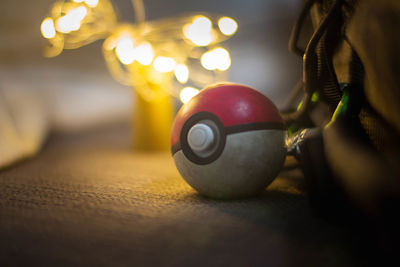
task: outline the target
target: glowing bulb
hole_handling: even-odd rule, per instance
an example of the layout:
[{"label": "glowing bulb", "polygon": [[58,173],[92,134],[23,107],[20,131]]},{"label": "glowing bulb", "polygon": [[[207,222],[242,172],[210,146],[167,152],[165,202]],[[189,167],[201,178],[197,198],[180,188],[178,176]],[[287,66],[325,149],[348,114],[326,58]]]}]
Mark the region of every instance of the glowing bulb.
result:
[{"label": "glowing bulb", "polygon": [[154,55],[152,47],[150,43],[149,43],[146,42],[141,44],[135,48],[135,57],[138,62],[143,65],[150,65],[153,59]]},{"label": "glowing bulb", "polygon": [[168,57],[164,57],[160,56],[155,59],[153,64],[155,69],[159,72],[169,72],[173,70],[174,70],[176,63],[174,59]]},{"label": "glowing bulb", "polygon": [[44,37],[48,39],[54,38],[56,34],[56,33],[53,20],[52,18],[45,18],[42,23],[41,26],[41,32],[43,36]]},{"label": "glowing bulb", "polygon": [[188,67],[184,64],[178,64],[175,69],[174,72],[176,78],[179,82],[183,84],[187,82],[189,78],[189,71]]},{"label": "glowing bulb", "polygon": [[115,53],[116,51],[117,56],[122,63],[127,65],[132,63],[135,59],[135,53],[133,41],[129,36],[123,36],[118,42],[116,46]]},{"label": "glowing bulb", "polygon": [[225,35],[233,35],[236,31],[238,27],[238,25],[236,21],[231,18],[227,17],[223,17],[219,19],[218,24],[220,31]]},{"label": "glowing bulb", "polygon": [[195,17],[192,23],[192,25],[200,30],[204,30],[207,31],[211,30],[212,24],[212,23],[209,18],[208,18],[204,16],[198,16],[196,17]]},{"label": "glowing bulb", "polygon": [[180,93],[180,99],[184,104],[191,100],[191,99],[199,93],[199,90],[195,88],[191,87],[186,87],[182,89]]},{"label": "glowing bulb", "polygon": [[209,18],[208,18],[204,16],[197,16],[193,21],[192,23],[185,26],[184,25],[183,32],[185,37],[187,38],[195,44],[199,46],[206,46],[210,44],[213,40],[212,27],[212,23]]},{"label": "glowing bulb", "polygon": [[218,48],[214,50],[214,54],[218,62],[217,70],[224,71],[228,69],[229,69],[230,65],[231,65],[231,61],[229,53],[226,49],[222,48]]},{"label": "glowing bulb", "polygon": [[209,52],[205,52],[201,57],[201,63],[204,68],[208,70],[215,70],[217,68],[217,64],[213,56],[213,51],[207,51]]},{"label": "glowing bulb", "polygon": [[85,2],[89,7],[93,8],[97,6],[98,4],[98,0],[85,0]]},{"label": "glowing bulb", "polygon": [[230,65],[231,65],[231,61],[229,53],[226,49],[222,48],[217,48],[210,51],[204,53],[201,57],[201,63],[204,68],[208,70],[215,70],[217,69],[221,71],[225,71],[225,70],[229,69]]},{"label": "glowing bulb", "polygon": [[64,16],[60,17],[57,21],[56,25],[58,31],[64,33],[68,33],[72,31],[75,31],[79,29],[81,25],[81,22],[87,14],[87,9],[85,6],[81,6],[74,9],[72,9]]},{"label": "glowing bulb", "polygon": [[93,8],[97,6],[98,5],[98,1],[100,0],[73,0],[73,2],[78,3],[80,3],[85,2],[88,6]]}]

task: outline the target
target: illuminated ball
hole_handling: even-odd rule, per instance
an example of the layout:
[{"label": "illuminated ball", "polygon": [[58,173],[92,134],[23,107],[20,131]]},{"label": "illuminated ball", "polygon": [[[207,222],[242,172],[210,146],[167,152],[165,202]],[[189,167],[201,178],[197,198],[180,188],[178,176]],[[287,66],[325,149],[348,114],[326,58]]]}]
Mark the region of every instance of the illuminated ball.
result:
[{"label": "illuminated ball", "polygon": [[278,174],[283,164],[286,155],[285,140],[285,129],[283,121],[275,105],[264,95],[253,89],[242,85],[232,84],[217,84],[203,90],[180,109],[173,124],[171,140],[171,149],[176,167],[186,182],[203,195],[213,198],[228,199],[252,196],[263,192]]}]

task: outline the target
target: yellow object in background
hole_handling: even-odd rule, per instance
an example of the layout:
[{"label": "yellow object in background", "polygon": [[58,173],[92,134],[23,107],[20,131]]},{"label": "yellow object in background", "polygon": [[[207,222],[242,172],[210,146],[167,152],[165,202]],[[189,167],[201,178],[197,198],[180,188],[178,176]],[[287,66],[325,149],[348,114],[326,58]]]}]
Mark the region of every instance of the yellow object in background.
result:
[{"label": "yellow object in background", "polygon": [[41,31],[43,36],[48,42],[46,56],[56,56],[64,49],[74,49],[99,39],[105,39],[103,46],[103,54],[111,74],[116,80],[125,85],[132,87],[136,95],[136,102],[133,123],[134,127],[133,138],[135,148],[146,150],[165,150],[170,148],[170,133],[173,117],[172,96],[186,103],[199,92],[198,88],[202,88],[208,84],[224,81],[226,77],[223,73],[228,70],[231,65],[230,53],[224,48],[216,45],[227,39],[237,31],[237,22],[226,16],[198,14],[178,16],[157,21],[146,21],[143,0],[132,0],[136,19],[136,23],[121,23],[118,19],[111,0],[58,0],[53,5],[48,15],[41,24]]},{"label": "yellow object in background", "polygon": [[170,96],[166,95],[150,101],[145,100],[141,94],[137,94],[136,102],[133,120],[133,145],[135,149],[144,150],[149,150],[153,151],[158,150],[168,150],[170,147],[170,134],[173,117],[173,111]]},{"label": "yellow object in background", "polygon": [[172,103],[172,99],[166,91],[172,86],[171,79],[172,73],[164,73],[157,71],[153,68],[139,64],[132,64],[128,66],[129,71],[136,78],[132,80],[133,90],[133,94],[136,95],[136,103],[134,104],[133,129],[133,148],[140,150],[154,151],[167,150],[170,148],[170,135],[174,112]]}]

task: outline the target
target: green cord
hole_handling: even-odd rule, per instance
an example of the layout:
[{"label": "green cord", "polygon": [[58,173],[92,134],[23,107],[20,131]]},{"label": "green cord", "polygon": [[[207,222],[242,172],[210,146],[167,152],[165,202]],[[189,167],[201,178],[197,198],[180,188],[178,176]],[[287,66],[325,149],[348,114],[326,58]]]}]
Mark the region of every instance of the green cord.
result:
[{"label": "green cord", "polygon": [[341,100],[338,105],[332,117],[331,122],[335,120],[340,116],[344,116],[348,114],[349,109],[350,95],[348,90],[344,90],[343,93]]}]

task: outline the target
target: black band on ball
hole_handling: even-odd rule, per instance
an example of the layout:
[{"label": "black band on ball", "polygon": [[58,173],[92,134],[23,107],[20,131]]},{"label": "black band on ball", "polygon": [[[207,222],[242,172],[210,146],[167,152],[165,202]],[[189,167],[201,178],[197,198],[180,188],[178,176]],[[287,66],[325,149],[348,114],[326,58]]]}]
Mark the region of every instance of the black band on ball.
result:
[{"label": "black band on ball", "polygon": [[[216,160],[222,153],[224,149],[226,141],[226,131],[224,125],[218,117],[212,113],[208,112],[199,112],[194,115],[187,120],[184,124],[181,131],[180,140],[180,147],[186,157],[191,161],[199,165],[203,165],[208,164]],[[201,121],[206,121],[204,120],[209,120],[213,122],[217,127],[217,132],[214,133],[218,137],[218,141],[219,141],[215,150],[210,156],[205,157],[201,157],[195,154],[189,145],[187,138],[190,129],[196,124]]]},{"label": "black band on ball", "polygon": [[[188,159],[194,163],[200,165],[205,165],[211,163],[220,157],[225,147],[226,141],[226,135],[249,131],[260,130],[286,130],[284,123],[274,122],[260,122],[236,125],[225,127],[219,117],[214,114],[210,112],[198,112],[188,119],[184,124],[181,130],[180,141],[172,146],[171,149],[172,155],[181,150]],[[205,157],[201,157],[195,154],[189,145],[187,138],[190,130],[194,125],[201,121],[205,121],[206,120],[210,120],[216,124],[218,132],[214,133],[218,136],[218,141],[219,141],[215,150],[210,156]]]}]

